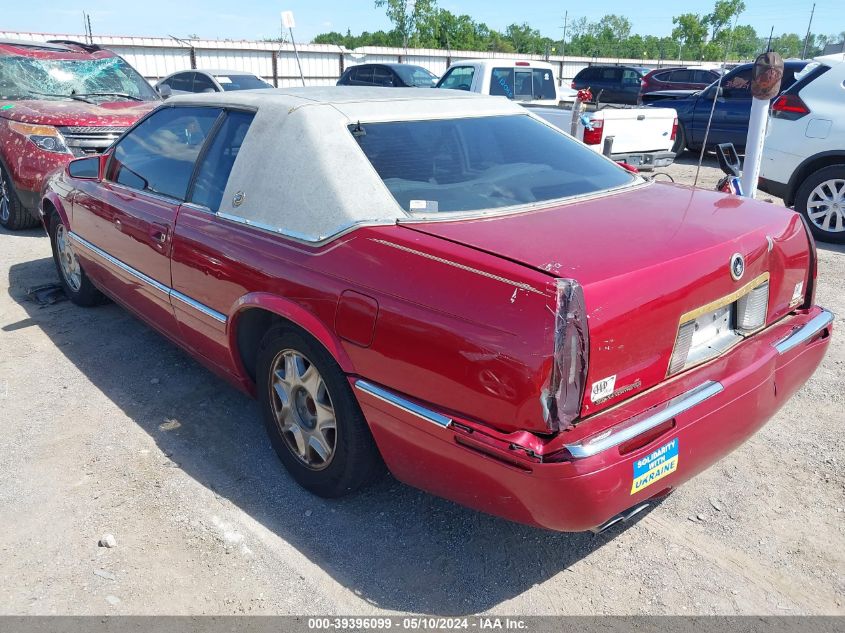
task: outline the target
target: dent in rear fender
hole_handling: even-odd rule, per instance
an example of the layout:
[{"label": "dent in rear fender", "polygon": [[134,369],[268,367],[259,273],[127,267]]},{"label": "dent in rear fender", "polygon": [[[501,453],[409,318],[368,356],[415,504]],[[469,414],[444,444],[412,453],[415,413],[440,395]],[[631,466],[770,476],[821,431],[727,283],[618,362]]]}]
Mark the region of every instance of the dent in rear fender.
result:
[{"label": "dent in rear fender", "polygon": [[228,335],[229,345],[234,361],[244,376],[247,374],[237,353],[238,345],[237,333],[239,317],[247,310],[251,308],[263,309],[291,322],[303,330],[324,346],[338,364],[343,372],[348,374],[355,373],[354,365],[337,337],[326,324],[313,314],[292,300],[269,293],[255,292],[241,297],[232,308],[228,321]]}]

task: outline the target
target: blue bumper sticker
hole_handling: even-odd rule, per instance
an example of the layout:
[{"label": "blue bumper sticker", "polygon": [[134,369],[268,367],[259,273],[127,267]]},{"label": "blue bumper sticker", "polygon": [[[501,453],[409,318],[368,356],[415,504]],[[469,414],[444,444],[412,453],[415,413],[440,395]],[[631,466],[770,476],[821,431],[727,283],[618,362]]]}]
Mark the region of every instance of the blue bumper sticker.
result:
[{"label": "blue bumper sticker", "polygon": [[677,470],[678,462],[678,437],[657,449],[647,456],[635,461],[633,465],[633,479],[631,493],[633,495]]}]

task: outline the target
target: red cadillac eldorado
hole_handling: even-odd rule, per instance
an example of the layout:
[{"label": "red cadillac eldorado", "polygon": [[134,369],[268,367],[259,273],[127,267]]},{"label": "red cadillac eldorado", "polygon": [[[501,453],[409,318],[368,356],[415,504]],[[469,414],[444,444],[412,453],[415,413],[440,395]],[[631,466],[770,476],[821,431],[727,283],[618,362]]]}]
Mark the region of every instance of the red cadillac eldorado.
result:
[{"label": "red cadillac eldorado", "polygon": [[128,130],[105,155],[75,160],[48,180],[40,208],[62,284],[74,303],[90,307],[109,296],[229,381],[258,398],[272,443],[292,478],[314,494],[332,498],[360,488],[387,469],[404,482],[490,514],[555,530],[600,530],[633,515],[729,453],[762,426],[813,373],[829,345],[833,315],[815,304],[816,256],[812,239],[800,215],[753,200],[645,180],[597,154],[523,108],[501,99],[443,91],[336,87],[196,95],[172,98]]}]

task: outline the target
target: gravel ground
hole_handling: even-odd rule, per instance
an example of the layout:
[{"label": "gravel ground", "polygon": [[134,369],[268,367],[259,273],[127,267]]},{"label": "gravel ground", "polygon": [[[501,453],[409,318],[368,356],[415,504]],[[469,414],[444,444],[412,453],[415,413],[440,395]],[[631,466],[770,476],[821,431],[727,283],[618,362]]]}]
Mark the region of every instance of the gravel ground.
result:
[{"label": "gravel ground", "polygon": [[[0,298],[0,614],[367,614],[384,612],[538,614],[845,614],[845,446],[842,442],[845,362],[845,330],[841,319],[826,360],[808,384],[752,439],[631,526],[602,535],[549,533],[483,515],[401,485],[390,478],[353,497],[335,501],[316,499],[294,485],[281,469],[260,424],[256,406],[114,304],[87,311],[64,301],[43,308],[27,298],[27,288],[56,281],[47,239],[38,230],[14,234],[0,232],[0,277],[9,283]],[[820,246],[819,302],[845,316],[845,249]],[[667,170],[677,181],[692,182],[696,160],[686,157]],[[700,185],[711,188],[719,176],[710,159],[702,170]],[[116,547],[97,547],[106,532],[114,535]]]}]

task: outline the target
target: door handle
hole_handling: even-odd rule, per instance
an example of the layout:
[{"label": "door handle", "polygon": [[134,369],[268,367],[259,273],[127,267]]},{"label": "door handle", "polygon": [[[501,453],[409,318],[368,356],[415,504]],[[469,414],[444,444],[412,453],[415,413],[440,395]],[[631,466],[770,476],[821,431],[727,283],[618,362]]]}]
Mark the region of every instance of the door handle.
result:
[{"label": "door handle", "polygon": [[154,223],[149,227],[148,235],[156,249],[164,249],[169,240],[170,236],[170,226]]}]

